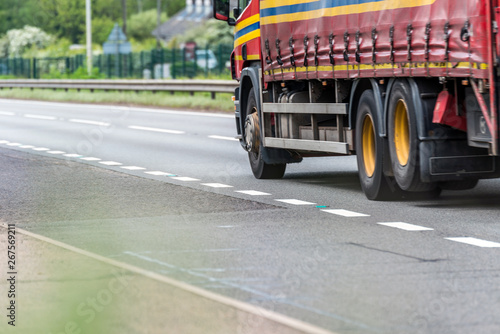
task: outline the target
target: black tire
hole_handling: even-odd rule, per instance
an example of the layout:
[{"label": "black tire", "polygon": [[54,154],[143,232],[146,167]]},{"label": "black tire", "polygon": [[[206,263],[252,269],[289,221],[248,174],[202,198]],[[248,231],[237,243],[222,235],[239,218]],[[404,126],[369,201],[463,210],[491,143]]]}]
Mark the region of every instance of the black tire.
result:
[{"label": "black tire", "polygon": [[395,180],[400,188],[405,191],[414,192],[419,192],[430,191],[436,188],[435,184],[422,182],[420,176],[419,146],[420,142],[418,135],[416,113],[412,96],[411,88],[407,82],[402,80],[395,83],[389,97],[388,118],[388,137],[390,157]]},{"label": "black tire", "polygon": [[[255,136],[258,141],[257,148],[257,152],[249,152],[248,155],[251,168],[255,178],[260,179],[277,179],[282,178],[285,172],[286,168],[286,164],[269,164],[265,163],[262,157],[262,151],[265,149],[262,144],[261,134],[259,122],[258,123],[259,110],[256,99],[255,94],[252,88],[249,93],[247,102],[246,115],[257,114],[253,116],[257,119],[255,123],[257,127],[256,131]],[[245,122],[245,127],[247,124]]]},{"label": "black tire", "polygon": [[359,177],[362,189],[368,199],[373,200],[389,200],[399,196],[399,188],[387,177],[383,174],[383,163],[387,145],[386,140],[378,135],[379,132],[374,94],[372,90],[365,90],[360,98],[357,112],[356,125],[356,151]]}]

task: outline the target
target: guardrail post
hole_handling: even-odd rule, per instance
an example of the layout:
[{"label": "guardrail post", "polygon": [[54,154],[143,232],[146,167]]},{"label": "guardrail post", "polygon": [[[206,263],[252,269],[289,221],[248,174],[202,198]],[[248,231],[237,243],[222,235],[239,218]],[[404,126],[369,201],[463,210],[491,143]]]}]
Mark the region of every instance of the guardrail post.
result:
[{"label": "guardrail post", "polygon": [[171,75],[173,79],[176,79],[176,50],[174,46],[172,49],[172,58]]}]

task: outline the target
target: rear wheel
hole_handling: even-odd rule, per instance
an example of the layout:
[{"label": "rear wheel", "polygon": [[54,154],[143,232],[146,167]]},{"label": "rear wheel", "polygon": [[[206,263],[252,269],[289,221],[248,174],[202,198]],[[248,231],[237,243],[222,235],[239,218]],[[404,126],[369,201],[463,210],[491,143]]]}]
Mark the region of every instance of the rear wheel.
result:
[{"label": "rear wheel", "polygon": [[373,200],[385,200],[392,199],[399,189],[393,185],[391,186],[390,180],[383,174],[383,162],[386,149],[385,139],[379,136],[377,117],[375,112],[376,110],[375,98],[372,90],[366,90],[361,96],[358,107],[356,123],[356,149],[359,177],[362,188],[367,198]]},{"label": "rear wheel", "polygon": [[389,146],[390,156],[395,179],[397,183],[402,190],[413,192],[418,192],[429,191],[435,189],[436,185],[432,183],[425,183],[421,181],[420,174],[419,147],[420,141],[418,137],[416,114],[410,87],[405,81],[397,81],[394,85],[389,98],[388,124]]},{"label": "rear wheel", "polygon": [[254,175],[257,179],[278,179],[283,177],[286,169],[286,164],[268,164],[264,162],[262,155],[264,148],[262,144],[258,108],[254,91],[253,89],[249,92],[247,107],[247,117],[245,123],[245,139],[251,168]]}]

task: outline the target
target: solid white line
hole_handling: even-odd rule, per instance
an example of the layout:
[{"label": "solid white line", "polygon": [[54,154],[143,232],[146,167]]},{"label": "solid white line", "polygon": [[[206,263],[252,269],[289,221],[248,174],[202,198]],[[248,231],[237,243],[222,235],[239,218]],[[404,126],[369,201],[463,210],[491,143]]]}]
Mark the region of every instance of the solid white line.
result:
[{"label": "solid white line", "polygon": [[25,114],[24,117],[27,118],[37,119],[48,120],[55,120],[58,118],[54,116],[39,115],[33,114]]},{"label": "solid white line", "polygon": [[20,146],[23,144],[19,143],[8,143],[7,146]]},{"label": "solid white line", "polygon": [[201,112],[175,110],[159,109],[137,108],[104,105],[72,103],[50,102],[41,101],[33,102],[21,100],[1,99],[2,104],[24,104],[40,106],[41,105],[45,105],[63,108],[65,109],[69,107],[72,108],[78,107],[79,108],[94,109],[99,108],[109,110],[116,110],[130,112],[140,112],[151,113],[168,114],[175,115],[198,116],[206,117],[223,118],[228,118],[235,119],[233,114]]},{"label": "solid white line", "polygon": [[173,130],[157,128],[146,127],[140,126],[136,126],[132,125],[132,126],[127,127],[131,129],[140,130],[154,132],[166,133],[173,134],[184,134],[185,132],[183,131]]},{"label": "solid white line", "polygon": [[112,161],[100,161],[97,163],[109,166],[119,166],[123,164],[118,162]]},{"label": "solid white line", "polygon": [[327,210],[320,210],[329,213],[346,217],[367,217],[371,215],[364,214],[346,210],[340,209],[331,209]]},{"label": "solid white line", "polygon": [[34,148],[36,146],[30,145],[21,145],[23,146],[19,146],[19,148],[30,149]]},{"label": "solid white line", "polygon": [[56,155],[66,153],[62,151],[48,151],[47,153],[51,154],[55,154]]},{"label": "solid white line", "polygon": [[76,154],[64,154],[65,157],[69,157],[74,158],[82,157],[82,155]]},{"label": "solid white line", "polygon": [[36,148],[32,148],[32,150],[37,151],[47,151],[51,150],[49,148],[39,147],[34,147]]},{"label": "solid white line", "polygon": [[110,123],[96,121],[79,119],[70,119],[69,122],[77,123],[81,124],[94,125],[98,126],[109,127],[110,125]]},{"label": "solid white line", "polygon": [[6,112],[0,111],[0,115],[7,116],[14,116],[15,114],[16,113],[10,112]]},{"label": "solid white line", "polygon": [[172,179],[173,179],[186,182],[200,181],[201,180],[189,177],[172,177]]},{"label": "solid white line", "polygon": [[215,135],[212,135],[208,136],[209,138],[222,140],[231,141],[239,141],[239,139],[232,137],[221,136]]},{"label": "solid white line", "polygon": [[124,167],[120,167],[120,168],[128,170],[145,170],[146,168],[135,166],[122,166]]},{"label": "solid white line", "polygon": [[98,161],[102,160],[100,158],[92,157],[84,157],[79,159],[82,159],[80,160],[89,161]]},{"label": "solid white line", "polygon": [[274,201],[277,201],[289,204],[296,205],[313,205],[317,203],[314,203],[310,202],[294,199],[277,199]]},{"label": "solid white line", "polygon": [[[256,318],[261,317],[289,327],[298,331],[302,331],[309,334],[335,334],[329,331],[287,316],[250,304],[205,290],[201,288],[176,280],[161,275],[132,265],[114,260],[46,237],[16,227],[17,232],[65,249],[80,255],[86,256],[106,264],[127,270],[134,273],[183,290],[233,308],[253,314]],[[7,229],[7,225],[3,222],[0,226]]]},{"label": "solid white line", "polygon": [[402,222],[386,222],[384,223],[376,223],[380,225],[381,225],[400,229],[408,231],[430,231],[434,229],[421,226],[406,223]]},{"label": "solid white line", "polygon": [[236,192],[252,196],[266,196],[271,195],[271,194],[263,192],[252,190],[243,190],[241,191],[234,191]]},{"label": "solid white line", "polygon": [[145,174],[153,175],[158,176],[177,176],[174,174],[168,173],[160,171],[148,171],[150,172],[145,172]]},{"label": "solid white line", "polygon": [[202,184],[202,185],[215,188],[229,188],[234,186],[228,185],[217,183],[206,183]]},{"label": "solid white line", "polygon": [[453,241],[467,244],[485,248],[496,248],[500,247],[500,243],[493,242],[479,239],[470,237],[456,237],[452,238],[445,238],[445,239]]}]

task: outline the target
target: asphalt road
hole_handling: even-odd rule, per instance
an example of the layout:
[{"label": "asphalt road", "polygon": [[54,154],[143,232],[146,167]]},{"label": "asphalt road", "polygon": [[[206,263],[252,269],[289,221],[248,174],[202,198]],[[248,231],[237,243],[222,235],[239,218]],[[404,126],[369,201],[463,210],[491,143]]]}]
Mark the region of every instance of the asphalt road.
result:
[{"label": "asphalt road", "polygon": [[338,333],[500,333],[500,223],[499,218],[500,180],[482,181],[473,191],[443,192],[440,199],[383,203],[367,201],[361,191],[354,157],[316,158],[289,167],[283,180],[255,180],[251,174],[246,154],[235,139],[234,120],[231,115],[152,109],[0,100],[1,211],[0,220],[15,223],[26,230],[226,296],[268,309]]}]

